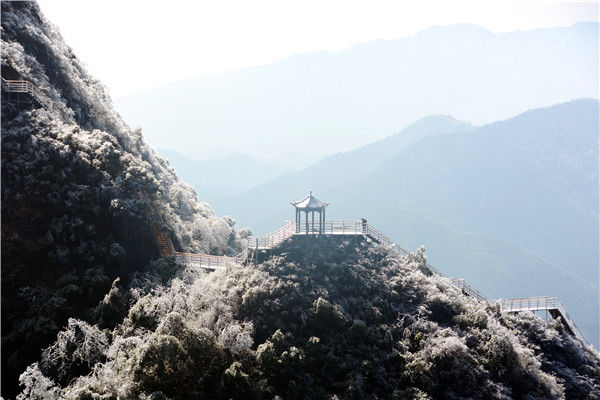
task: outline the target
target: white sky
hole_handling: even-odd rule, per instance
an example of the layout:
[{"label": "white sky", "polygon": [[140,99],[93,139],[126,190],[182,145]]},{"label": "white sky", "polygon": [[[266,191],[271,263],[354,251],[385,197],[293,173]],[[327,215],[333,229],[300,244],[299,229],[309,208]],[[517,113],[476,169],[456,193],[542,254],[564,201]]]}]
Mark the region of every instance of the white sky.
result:
[{"label": "white sky", "polygon": [[489,1],[412,1],[408,2],[377,0],[306,0],[300,1],[264,0],[163,1],[113,0],[38,0],[42,11],[61,31],[65,39],[94,76],[104,82],[114,96],[121,96],[169,82],[248,66],[263,65],[300,53],[317,50],[341,50],[354,44],[379,39],[399,39],[433,25],[448,25],[458,23],[474,23],[494,32],[503,32],[553,26],[567,26],[579,21],[599,20],[599,1],[578,3]]}]

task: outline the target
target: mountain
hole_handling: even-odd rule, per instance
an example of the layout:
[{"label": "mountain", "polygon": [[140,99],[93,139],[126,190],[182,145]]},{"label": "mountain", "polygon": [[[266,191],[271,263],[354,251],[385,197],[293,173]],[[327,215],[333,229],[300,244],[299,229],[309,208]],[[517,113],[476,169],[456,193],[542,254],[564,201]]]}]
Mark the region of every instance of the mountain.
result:
[{"label": "mountain", "polygon": [[[530,268],[537,263],[508,263],[500,270],[510,284],[504,285],[500,276],[490,279],[492,274],[475,267],[480,263],[471,262],[458,267],[454,251],[431,241],[432,253],[441,265],[449,264],[460,270],[471,268],[468,278],[496,296],[559,295],[572,306],[571,311],[594,343],[598,343],[600,321],[598,232],[598,102],[594,100],[579,100],[544,109],[530,111],[509,120],[491,124],[464,135],[427,139],[387,162],[349,187],[338,192],[340,209],[356,210],[358,206],[377,201],[376,223],[399,239],[401,230],[404,243],[421,244],[431,240],[436,229],[426,230],[419,224],[420,235],[397,226],[406,214],[425,215],[426,219],[451,225],[454,229],[496,238],[508,244],[526,249],[555,268]],[[456,237],[453,246],[464,246],[464,238]],[[497,252],[499,258],[505,257],[499,245]],[[544,284],[536,283],[542,275]],[[364,188],[357,194],[356,187]]]},{"label": "mountain", "polygon": [[[462,218],[479,231],[512,239],[539,254],[545,254],[551,259],[591,272],[597,269],[597,247],[589,244],[597,242],[598,210],[598,100],[578,100],[548,108],[530,111],[511,119],[484,126],[466,134],[428,138],[390,159],[346,189],[354,197],[343,196],[341,202],[350,207],[377,199],[380,207],[384,204],[394,207],[415,204],[422,209],[434,210],[438,214]],[[382,199],[375,193],[383,187],[388,190]],[[356,194],[357,185],[365,190]]]},{"label": "mountain", "polygon": [[[422,140],[404,148],[398,148],[396,154],[386,159],[362,157],[361,149],[283,176],[215,205],[217,210],[226,209],[244,226],[248,225],[262,233],[280,226],[283,220],[293,215],[289,201],[313,190],[322,200],[334,202],[328,209],[328,218],[364,217],[405,246],[414,249],[424,243],[430,250],[430,260],[448,274],[465,278],[494,297],[561,296],[592,343],[598,343],[598,181],[598,100],[577,100],[547,108],[532,110],[507,120],[448,135],[424,135]],[[372,168],[347,169],[347,161],[353,159],[364,164],[371,164]],[[262,209],[257,211],[252,204],[263,204]]]},{"label": "mountain", "polygon": [[161,154],[168,158],[169,163],[183,180],[195,189],[199,197],[206,201],[210,202],[216,199],[233,196],[267,181],[284,172],[284,166],[264,163],[244,154],[231,154],[221,158],[198,161],[187,157],[179,153],[168,150],[160,150]]},{"label": "mountain", "polygon": [[358,147],[381,138],[413,121],[432,114],[447,114],[479,125],[510,117],[522,111],[585,97],[598,97],[599,24],[586,22],[563,28],[552,28],[496,34],[474,25],[436,26],[400,40],[368,42],[337,52],[321,51],[298,55],[270,65],[243,69],[176,82],[115,100],[117,108],[131,124],[144,127],[148,140],[157,147],[177,151],[188,156],[216,147],[225,147],[261,160],[278,161],[290,166],[305,167],[317,158]]},{"label": "mountain", "polygon": [[105,295],[138,279],[140,273],[157,267],[154,261],[160,256],[153,232],[157,213],[163,216],[162,228],[171,234],[178,249],[232,255],[240,250],[240,243],[231,219],[219,219],[206,203],[199,203],[192,188],[181,181],[166,161],[145,142],[140,131],[129,128],[114,110],[103,86],[90,76],[54,27],[45,20],[35,2],[6,2],[1,3],[2,45],[2,79],[25,80],[34,84],[33,94],[9,92],[2,82],[1,208],[2,376],[2,397],[12,399],[16,395],[18,377],[28,365],[36,360],[71,318],[79,318],[105,326],[123,317],[119,312],[126,312],[126,300],[110,313],[101,305]]},{"label": "mountain", "polygon": [[[422,255],[407,260],[363,239],[294,237],[247,266],[236,265],[207,275],[198,268],[187,268],[164,286],[137,289],[128,316],[110,332],[73,319],[37,363],[30,365],[20,378],[23,386],[22,398],[180,398],[249,399],[253,398],[320,399],[389,398],[418,399],[448,398],[493,399],[525,398],[552,399],[592,398],[600,389],[600,353],[564,332],[561,324],[529,315],[500,314],[497,308],[464,295],[446,279],[426,273]],[[77,369],[81,364],[95,365],[91,373]]]},{"label": "mountain", "polygon": [[[424,118],[410,125],[401,131],[384,139],[350,151],[329,156],[306,168],[285,173],[240,195],[216,200],[212,204],[218,212],[225,211],[239,219],[241,226],[250,226],[255,234],[265,234],[270,231],[287,216],[291,215],[289,211],[289,200],[302,198],[309,190],[320,192],[355,181],[359,177],[376,169],[378,165],[393,157],[412,144],[430,135],[441,135],[467,131],[473,128],[470,123],[456,120],[450,116],[438,115]],[[268,207],[254,207],[255,204],[264,204]]]}]

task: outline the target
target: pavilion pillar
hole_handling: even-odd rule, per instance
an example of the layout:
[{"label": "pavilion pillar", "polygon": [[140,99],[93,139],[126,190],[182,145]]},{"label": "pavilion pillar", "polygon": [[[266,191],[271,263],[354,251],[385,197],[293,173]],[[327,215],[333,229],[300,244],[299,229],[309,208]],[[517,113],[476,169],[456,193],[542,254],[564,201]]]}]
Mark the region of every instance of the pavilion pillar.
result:
[{"label": "pavilion pillar", "polygon": [[311,214],[312,220],[311,233],[314,233],[315,231],[315,222],[314,224],[315,216],[315,211],[313,210]]},{"label": "pavilion pillar", "polygon": [[309,232],[309,213],[308,209],[305,213],[306,217],[305,216],[306,233],[308,236]]},{"label": "pavilion pillar", "polygon": [[319,221],[318,226],[319,224],[317,232],[320,234],[321,233],[322,225],[322,215],[321,210],[318,211],[319,215]]},{"label": "pavilion pillar", "polygon": [[319,233],[322,234],[324,229],[323,226],[324,226],[323,215],[323,210],[320,210],[319,213],[320,220],[319,227]]}]

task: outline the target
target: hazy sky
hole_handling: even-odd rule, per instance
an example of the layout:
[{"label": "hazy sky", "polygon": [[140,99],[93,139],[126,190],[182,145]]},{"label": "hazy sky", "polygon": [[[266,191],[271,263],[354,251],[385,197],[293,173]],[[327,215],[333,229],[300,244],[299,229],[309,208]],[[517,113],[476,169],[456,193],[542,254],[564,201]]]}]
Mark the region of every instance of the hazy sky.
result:
[{"label": "hazy sky", "polygon": [[267,64],[299,53],[317,50],[340,50],[357,43],[380,39],[396,39],[407,36],[432,25],[446,25],[458,23],[474,23],[495,32],[501,32],[553,26],[566,26],[581,20],[598,20],[598,1],[582,3],[487,1],[399,1],[307,0],[291,2],[279,0],[234,1],[226,0],[213,1],[63,0],[39,0],[42,10],[49,19],[59,27],[67,42],[87,65],[91,73],[105,83],[114,96],[120,96],[169,82],[204,74],[217,73],[242,67]]}]

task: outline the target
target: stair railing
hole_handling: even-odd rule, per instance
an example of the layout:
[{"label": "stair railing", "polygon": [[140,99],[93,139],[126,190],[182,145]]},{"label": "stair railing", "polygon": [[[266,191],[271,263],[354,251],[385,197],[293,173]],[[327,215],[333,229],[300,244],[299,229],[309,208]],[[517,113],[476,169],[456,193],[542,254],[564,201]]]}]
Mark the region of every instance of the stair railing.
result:
[{"label": "stair railing", "polygon": [[30,82],[25,80],[7,80],[2,77],[1,80],[1,84],[2,90],[8,93],[24,93],[33,97],[40,105],[49,110],[53,110],[59,113],[66,122],[72,123],[76,122],[71,117],[60,108],[55,105],[37,86]]}]

